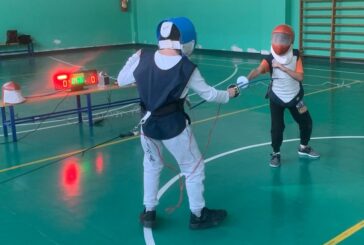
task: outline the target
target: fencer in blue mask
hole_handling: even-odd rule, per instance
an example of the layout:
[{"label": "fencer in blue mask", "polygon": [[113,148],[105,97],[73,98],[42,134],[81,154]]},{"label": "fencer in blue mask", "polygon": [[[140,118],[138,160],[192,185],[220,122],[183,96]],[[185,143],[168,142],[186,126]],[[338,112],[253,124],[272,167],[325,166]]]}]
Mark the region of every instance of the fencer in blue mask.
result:
[{"label": "fencer in blue mask", "polygon": [[198,68],[188,57],[193,51],[196,41],[196,34],[194,26],[188,18],[180,17],[164,20],[160,22],[157,28],[158,50],[143,49],[138,51],[130,57],[120,72],[117,79],[119,86],[124,86],[135,82],[141,101],[141,108],[143,115],[141,121],[141,142],[144,152],[144,196],[143,201],[144,209],[139,219],[144,227],[151,228],[156,225],[156,209],[158,202],[159,177],[164,166],[162,155],[162,147],[166,148],[176,160],[179,166],[181,173],[185,178],[185,183],[189,202],[190,214],[189,228],[194,229],[208,228],[219,225],[226,218],[227,212],[221,209],[210,209],[206,207],[204,196],[204,183],[205,176],[203,159],[189,124],[190,120],[184,109],[184,104],[189,90],[191,89],[207,102],[227,103],[229,98],[236,97],[238,92],[235,88],[229,88],[225,91],[217,90],[206,83]]}]

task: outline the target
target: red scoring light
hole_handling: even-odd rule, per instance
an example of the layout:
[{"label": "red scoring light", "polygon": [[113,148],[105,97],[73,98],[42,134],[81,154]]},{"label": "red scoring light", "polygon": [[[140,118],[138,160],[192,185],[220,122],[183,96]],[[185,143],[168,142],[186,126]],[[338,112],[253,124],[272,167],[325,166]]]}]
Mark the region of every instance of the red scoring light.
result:
[{"label": "red scoring light", "polygon": [[71,88],[71,85],[69,81],[70,75],[70,73],[58,73],[53,76],[53,80],[54,86],[56,90],[63,90]]},{"label": "red scoring light", "polygon": [[68,74],[60,74],[62,75],[57,75],[57,80],[60,80],[58,81],[63,80],[67,80],[68,78]]}]

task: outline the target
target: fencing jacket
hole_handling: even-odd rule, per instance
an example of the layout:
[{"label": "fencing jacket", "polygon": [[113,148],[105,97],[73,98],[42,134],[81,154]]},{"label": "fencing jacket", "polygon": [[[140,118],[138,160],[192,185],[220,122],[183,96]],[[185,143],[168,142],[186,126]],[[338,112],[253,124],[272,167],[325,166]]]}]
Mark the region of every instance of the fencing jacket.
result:
[{"label": "fencing jacket", "polygon": [[[282,106],[286,106],[288,107],[296,105],[303,97],[304,93],[303,90],[302,83],[294,79],[288,74],[284,72],[278,68],[273,68],[272,65],[274,58],[271,53],[268,57],[263,60],[268,67],[272,78],[272,81],[268,93],[269,98],[274,102]],[[289,64],[284,65],[290,69],[296,71],[303,72],[302,63],[301,63],[298,50],[294,49],[293,52],[293,57]]]}]

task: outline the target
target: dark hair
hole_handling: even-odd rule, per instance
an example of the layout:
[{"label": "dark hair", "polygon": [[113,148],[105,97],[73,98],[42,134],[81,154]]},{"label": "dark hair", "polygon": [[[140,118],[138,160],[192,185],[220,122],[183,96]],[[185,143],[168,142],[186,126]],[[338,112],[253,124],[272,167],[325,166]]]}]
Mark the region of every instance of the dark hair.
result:
[{"label": "dark hair", "polygon": [[177,27],[173,24],[172,26],[170,35],[167,37],[162,37],[161,35],[160,40],[165,40],[169,39],[170,40],[179,41],[180,39],[180,33]]}]

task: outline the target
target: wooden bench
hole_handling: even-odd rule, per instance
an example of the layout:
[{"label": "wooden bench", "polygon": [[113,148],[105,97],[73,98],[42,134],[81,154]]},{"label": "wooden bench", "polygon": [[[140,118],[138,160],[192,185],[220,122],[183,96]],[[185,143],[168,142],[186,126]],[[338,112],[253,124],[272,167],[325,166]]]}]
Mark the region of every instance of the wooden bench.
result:
[{"label": "wooden bench", "polygon": [[[16,124],[28,123],[38,121],[43,121],[51,118],[55,118],[74,114],[78,115],[78,122],[82,124],[82,112],[88,113],[87,114],[88,123],[91,130],[93,126],[93,111],[103,109],[124,105],[126,105],[140,102],[140,98],[124,99],[112,102],[94,105],[91,102],[91,94],[121,89],[127,89],[136,86],[130,85],[131,86],[120,87],[117,85],[108,85],[104,87],[91,87],[78,91],[64,91],[58,92],[48,95],[33,97],[26,97],[26,101],[20,105],[28,105],[45,102],[56,99],[63,99],[66,97],[70,97],[75,96],[76,100],[76,108],[59,111],[55,111],[43,114],[35,113],[35,115],[24,117],[19,117],[15,118],[15,107],[20,104],[7,104],[0,100],[0,105],[2,121],[3,131],[4,136],[8,138],[8,126],[12,132],[13,143],[17,141]],[[86,107],[81,106],[81,95],[86,95]],[[6,117],[6,107],[9,111],[9,121]]]},{"label": "wooden bench", "polygon": [[31,56],[34,52],[33,42],[31,42],[27,44],[22,44],[18,42],[13,42],[15,43],[0,43],[0,54],[20,53],[27,53]]}]

